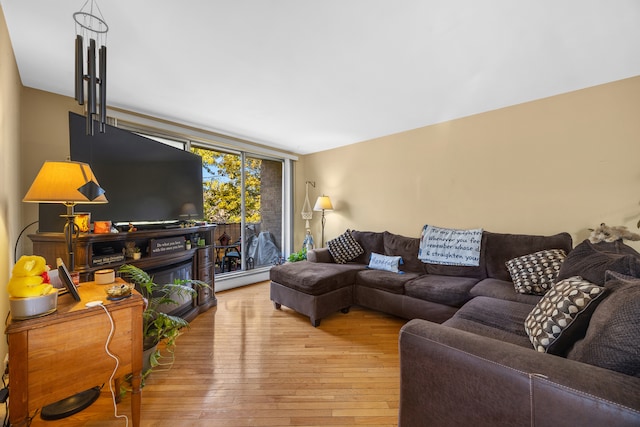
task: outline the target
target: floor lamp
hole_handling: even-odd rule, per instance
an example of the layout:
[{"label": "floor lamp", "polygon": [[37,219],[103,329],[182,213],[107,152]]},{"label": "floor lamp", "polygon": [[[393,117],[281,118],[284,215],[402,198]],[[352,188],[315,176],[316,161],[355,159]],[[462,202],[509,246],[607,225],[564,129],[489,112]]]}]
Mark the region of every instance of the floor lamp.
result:
[{"label": "floor lamp", "polygon": [[334,210],[330,199],[328,196],[323,195],[318,197],[314,207],[314,211],[322,211],[321,225],[322,223],[321,247],[324,247],[324,232],[326,220],[325,215],[325,211],[329,211]]},{"label": "floor lamp", "polygon": [[[58,162],[46,161],[43,165],[24,198],[23,202],[42,203],[59,203],[65,205],[67,209],[66,214],[60,216],[66,219],[64,230],[69,269],[73,271],[75,267],[74,251],[77,232],[77,226],[74,221],[74,205],[79,204],[95,204],[108,202],[89,165],[84,163],[69,161]],[[100,395],[100,387],[95,387],[42,408],[41,417],[47,420],[53,420],[67,417],[80,411],[91,405]]]}]

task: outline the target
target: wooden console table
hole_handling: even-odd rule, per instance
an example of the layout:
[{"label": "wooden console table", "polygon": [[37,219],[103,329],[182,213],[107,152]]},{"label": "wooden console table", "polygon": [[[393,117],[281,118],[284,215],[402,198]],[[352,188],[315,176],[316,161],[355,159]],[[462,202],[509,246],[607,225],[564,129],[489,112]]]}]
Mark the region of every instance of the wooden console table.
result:
[{"label": "wooden console table", "polygon": [[6,330],[9,346],[10,381],[11,395],[9,400],[10,422],[12,426],[27,425],[30,414],[37,409],[90,388],[108,383],[116,364],[115,360],[106,354],[104,347],[111,329],[109,318],[102,307],[87,308],[85,304],[90,301],[101,300],[113,319],[115,328],[108,350],[120,359],[115,379],[133,372],[131,404],[133,426],[140,426],[142,353],[142,324],[143,298],[136,292],[129,298],[114,302],[107,300],[104,288],[110,285],[97,285],[93,282],[86,282],[77,287],[82,301],[76,302],[68,293],[58,298],[57,311],[47,316],[26,320],[10,320]]}]

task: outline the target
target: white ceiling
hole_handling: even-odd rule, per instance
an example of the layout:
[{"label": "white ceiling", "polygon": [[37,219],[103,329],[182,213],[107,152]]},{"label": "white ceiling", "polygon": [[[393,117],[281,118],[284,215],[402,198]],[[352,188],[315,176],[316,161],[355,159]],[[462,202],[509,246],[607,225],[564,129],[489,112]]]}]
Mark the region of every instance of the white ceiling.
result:
[{"label": "white ceiling", "polygon": [[[633,76],[640,75],[640,0],[623,0],[225,0],[99,0],[98,5],[108,25],[108,105],[238,137],[301,154],[315,152]],[[75,24],[71,15],[82,8],[86,0],[1,0],[22,82],[26,86],[73,97]]]}]

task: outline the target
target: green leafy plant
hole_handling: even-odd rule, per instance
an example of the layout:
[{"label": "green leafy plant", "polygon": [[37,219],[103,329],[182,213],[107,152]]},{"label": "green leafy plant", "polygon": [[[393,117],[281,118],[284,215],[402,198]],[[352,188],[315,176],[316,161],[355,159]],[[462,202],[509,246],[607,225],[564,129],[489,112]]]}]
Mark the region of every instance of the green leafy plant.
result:
[{"label": "green leafy plant", "polygon": [[[180,304],[176,299],[181,299],[186,296],[196,297],[198,288],[210,287],[207,283],[197,280],[190,279],[186,280],[177,280],[169,284],[157,284],[150,275],[141,269],[132,265],[127,264],[120,266],[119,271],[124,279],[136,285],[138,289],[147,302],[147,306],[143,312],[143,344],[145,351],[164,342],[164,348],[172,354],[175,348],[177,339],[181,333],[182,329],[189,326],[188,322],[180,317],[167,314],[160,308]],[[150,362],[151,370],[159,364],[160,350],[156,349],[151,356]],[[145,377],[150,372],[145,372]]]},{"label": "green leafy plant", "polygon": [[308,249],[304,248],[300,251],[291,253],[288,258],[287,258],[289,262],[295,262],[305,260],[307,259],[307,250]]}]

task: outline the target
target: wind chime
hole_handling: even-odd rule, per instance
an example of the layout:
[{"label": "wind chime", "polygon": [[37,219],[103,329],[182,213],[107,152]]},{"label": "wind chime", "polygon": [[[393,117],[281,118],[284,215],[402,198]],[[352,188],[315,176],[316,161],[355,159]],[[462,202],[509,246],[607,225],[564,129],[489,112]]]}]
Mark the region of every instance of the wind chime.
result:
[{"label": "wind chime", "polygon": [[[94,119],[99,119],[100,132],[104,133],[106,129],[106,88],[107,78],[106,74],[107,60],[106,35],[108,31],[108,26],[95,0],[87,0],[80,11],[74,13],[73,18],[76,24],[75,59],[75,98],[79,105],[85,105],[85,81],[87,82],[86,101],[86,135],[94,135]],[[96,68],[96,45],[99,45],[98,56],[98,67]],[[84,54],[85,50],[87,54],[87,68],[85,73]],[[99,96],[99,113],[97,108],[98,102]]]}]

